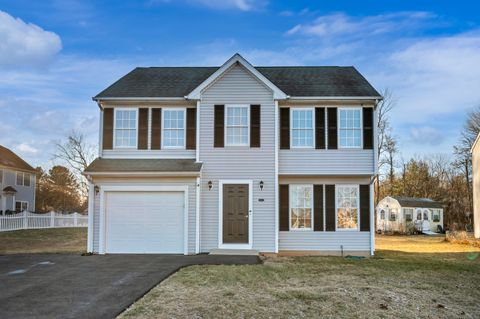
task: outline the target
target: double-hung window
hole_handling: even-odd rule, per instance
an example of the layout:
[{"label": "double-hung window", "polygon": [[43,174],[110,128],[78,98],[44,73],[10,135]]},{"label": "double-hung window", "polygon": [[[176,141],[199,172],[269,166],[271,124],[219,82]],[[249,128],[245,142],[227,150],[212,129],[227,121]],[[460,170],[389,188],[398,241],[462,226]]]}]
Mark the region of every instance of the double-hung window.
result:
[{"label": "double-hung window", "polygon": [[314,148],[314,108],[291,108],[291,132],[292,148]]},{"label": "double-hung window", "polygon": [[413,209],[411,208],[405,208],[403,209],[405,217],[405,221],[407,221],[408,222],[413,220]]},{"label": "double-hung window", "polygon": [[337,230],[355,230],[359,229],[359,189],[358,185],[336,185],[336,226]]},{"label": "double-hung window", "polygon": [[226,146],[248,146],[249,142],[249,105],[226,105],[225,126]]},{"label": "double-hung window", "polygon": [[432,221],[435,222],[440,222],[440,211],[439,209],[435,209],[433,210],[432,211]]},{"label": "double-hung window", "polygon": [[28,209],[28,202],[24,201],[16,201],[15,204],[15,211],[20,212],[27,211]]},{"label": "double-hung window", "polygon": [[115,109],[114,136],[114,144],[115,148],[137,148],[137,142],[138,116],[137,109]]},{"label": "double-hung window", "polygon": [[362,108],[339,108],[338,125],[339,148],[362,148]]},{"label": "double-hung window", "polygon": [[390,215],[389,220],[392,221],[396,221],[397,219],[397,210],[395,209],[390,209]]},{"label": "double-hung window", "polygon": [[31,177],[29,173],[20,172],[16,172],[16,185],[21,186],[25,186],[29,187],[31,185],[30,180]]},{"label": "double-hung window", "polygon": [[163,133],[163,148],[185,148],[185,136],[186,132],[185,128],[186,116],[186,109],[163,109],[163,123],[162,127]]},{"label": "double-hung window", "polygon": [[292,184],[289,186],[290,198],[290,230],[312,230],[313,191],[313,185],[296,185]]}]

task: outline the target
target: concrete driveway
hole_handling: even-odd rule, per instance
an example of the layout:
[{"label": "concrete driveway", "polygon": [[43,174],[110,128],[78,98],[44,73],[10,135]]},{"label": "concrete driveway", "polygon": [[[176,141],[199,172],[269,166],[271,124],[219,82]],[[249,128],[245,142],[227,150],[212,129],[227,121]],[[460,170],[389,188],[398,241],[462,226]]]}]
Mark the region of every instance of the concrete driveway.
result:
[{"label": "concrete driveway", "polygon": [[141,297],[160,282],[183,266],[198,264],[253,264],[261,262],[257,256],[237,256],[201,255],[191,256],[169,255],[118,255],[90,256],[47,254],[30,254],[28,255],[6,255],[0,256],[0,318],[113,318]]}]

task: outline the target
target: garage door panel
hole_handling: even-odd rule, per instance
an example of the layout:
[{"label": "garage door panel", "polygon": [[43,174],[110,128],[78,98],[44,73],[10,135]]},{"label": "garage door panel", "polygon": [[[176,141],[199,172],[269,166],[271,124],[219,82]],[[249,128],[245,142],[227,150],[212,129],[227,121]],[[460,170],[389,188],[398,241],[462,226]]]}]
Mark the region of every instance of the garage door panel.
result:
[{"label": "garage door panel", "polygon": [[184,192],[106,192],[106,249],[107,253],[183,253],[184,245]]}]

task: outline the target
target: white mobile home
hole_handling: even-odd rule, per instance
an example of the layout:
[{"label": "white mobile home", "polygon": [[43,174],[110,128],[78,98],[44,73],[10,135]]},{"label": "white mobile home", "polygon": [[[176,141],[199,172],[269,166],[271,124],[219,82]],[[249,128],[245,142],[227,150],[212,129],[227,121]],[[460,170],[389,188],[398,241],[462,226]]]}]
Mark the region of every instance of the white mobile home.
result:
[{"label": "white mobile home", "polygon": [[376,211],[376,230],[380,232],[393,232],[408,233],[414,230],[426,233],[440,232],[444,230],[443,219],[443,206],[439,203],[427,198],[418,198],[391,196],[387,196],[378,203]]}]

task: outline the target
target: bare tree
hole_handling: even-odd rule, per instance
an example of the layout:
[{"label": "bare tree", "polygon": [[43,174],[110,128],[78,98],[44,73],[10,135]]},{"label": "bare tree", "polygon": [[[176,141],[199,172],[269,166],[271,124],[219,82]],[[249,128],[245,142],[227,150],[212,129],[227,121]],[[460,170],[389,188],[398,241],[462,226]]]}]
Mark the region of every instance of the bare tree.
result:
[{"label": "bare tree", "polygon": [[389,168],[388,174],[388,178],[390,185],[390,191],[391,195],[393,193],[393,189],[395,177],[395,173],[394,169],[395,165],[395,157],[398,152],[397,143],[395,139],[390,135],[386,135],[385,142],[385,162],[388,164]]},{"label": "bare tree", "polygon": [[81,187],[82,196],[86,196],[87,190],[87,185],[86,180],[82,173],[88,166],[95,157],[96,149],[93,145],[87,143],[83,134],[73,129],[68,136],[66,142],[56,142],[56,151],[53,158],[59,159],[65,162],[70,166],[78,181]]}]

